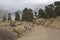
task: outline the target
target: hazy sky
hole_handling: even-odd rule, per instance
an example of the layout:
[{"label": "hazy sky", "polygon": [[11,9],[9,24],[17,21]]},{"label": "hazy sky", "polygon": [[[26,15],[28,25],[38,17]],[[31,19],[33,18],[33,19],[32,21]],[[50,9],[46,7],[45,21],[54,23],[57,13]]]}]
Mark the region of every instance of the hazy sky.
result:
[{"label": "hazy sky", "polygon": [[60,1],[58,0],[0,0],[0,8],[2,9],[11,10],[11,11],[19,9],[21,10],[25,7],[29,7],[33,8],[35,5],[36,4],[49,4],[54,2],[55,1]]}]

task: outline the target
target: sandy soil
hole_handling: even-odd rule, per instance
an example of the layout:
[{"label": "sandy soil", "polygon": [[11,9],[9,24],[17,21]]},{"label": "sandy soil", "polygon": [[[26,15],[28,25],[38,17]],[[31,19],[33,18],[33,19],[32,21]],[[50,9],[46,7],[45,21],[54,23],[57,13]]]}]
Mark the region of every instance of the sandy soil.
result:
[{"label": "sandy soil", "polygon": [[36,27],[35,28],[31,33],[28,34],[28,35],[18,39],[19,40],[60,40],[60,30],[58,29],[49,28],[40,26]]}]

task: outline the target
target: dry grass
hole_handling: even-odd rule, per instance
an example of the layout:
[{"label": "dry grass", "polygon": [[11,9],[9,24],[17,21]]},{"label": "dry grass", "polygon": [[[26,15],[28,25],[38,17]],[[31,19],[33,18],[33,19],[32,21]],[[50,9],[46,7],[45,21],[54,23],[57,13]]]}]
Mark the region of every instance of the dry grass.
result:
[{"label": "dry grass", "polygon": [[45,27],[56,28],[56,29],[60,29],[60,16],[58,17],[49,19],[45,19],[41,18],[36,20],[35,23],[35,25],[41,25]]},{"label": "dry grass", "polygon": [[[34,28],[34,24],[31,22],[19,21],[4,21],[6,22],[1,22],[0,25],[1,23],[0,27],[1,26],[4,28],[6,28],[13,32],[17,37],[21,37],[25,35]],[[26,26],[27,26],[27,29],[23,27]]]},{"label": "dry grass", "polygon": [[[54,20],[54,18],[48,19],[44,19],[42,18],[35,20],[34,25],[32,22],[20,21],[15,21],[17,22],[13,21],[12,20],[13,25],[16,25],[12,27],[11,25],[10,27],[10,22],[6,21],[8,22],[2,22],[2,25],[6,28],[7,28],[15,33],[16,36],[20,37],[24,35],[27,35],[25,34],[32,30],[35,26],[41,26],[41,25],[45,27],[56,28],[60,29],[60,17],[56,17]],[[27,29],[23,27],[26,26],[27,28]]]}]

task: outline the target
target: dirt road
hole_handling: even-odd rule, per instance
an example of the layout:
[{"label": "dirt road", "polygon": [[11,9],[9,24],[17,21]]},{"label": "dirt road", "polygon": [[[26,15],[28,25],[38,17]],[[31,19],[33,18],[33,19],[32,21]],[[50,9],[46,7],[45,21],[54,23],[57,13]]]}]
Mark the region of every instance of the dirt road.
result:
[{"label": "dirt road", "polygon": [[60,40],[60,30],[56,29],[49,28],[43,27],[38,27],[40,26],[36,27],[35,28],[31,33],[24,37],[17,39],[20,40]]}]

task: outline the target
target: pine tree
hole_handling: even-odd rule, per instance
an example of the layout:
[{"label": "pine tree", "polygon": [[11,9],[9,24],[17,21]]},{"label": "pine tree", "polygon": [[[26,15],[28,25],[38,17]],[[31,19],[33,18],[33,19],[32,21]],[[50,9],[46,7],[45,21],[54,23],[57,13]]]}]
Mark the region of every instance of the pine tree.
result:
[{"label": "pine tree", "polygon": [[33,12],[35,13],[35,17],[38,18],[37,16],[37,12]]},{"label": "pine tree", "polygon": [[16,21],[20,21],[20,16],[18,11],[16,11],[15,14],[15,19]]},{"label": "pine tree", "polygon": [[8,13],[8,20],[11,20],[11,13]]},{"label": "pine tree", "polygon": [[60,17],[60,1],[55,1],[57,2],[54,2],[55,7],[56,5],[55,11],[58,17],[59,15]]},{"label": "pine tree", "polygon": [[6,21],[6,14],[4,14],[2,21]]},{"label": "pine tree", "polygon": [[41,9],[39,10],[38,11],[38,16],[39,18],[43,18],[45,15],[43,10]]},{"label": "pine tree", "polygon": [[33,15],[32,9],[28,9],[26,7],[23,11],[22,20],[25,21],[29,21],[29,22],[33,21],[34,18]]},{"label": "pine tree", "polygon": [[51,5],[47,5],[45,8],[46,16],[48,18],[55,18],[56,16],[55,8],[53,4],[49,4]]}]

